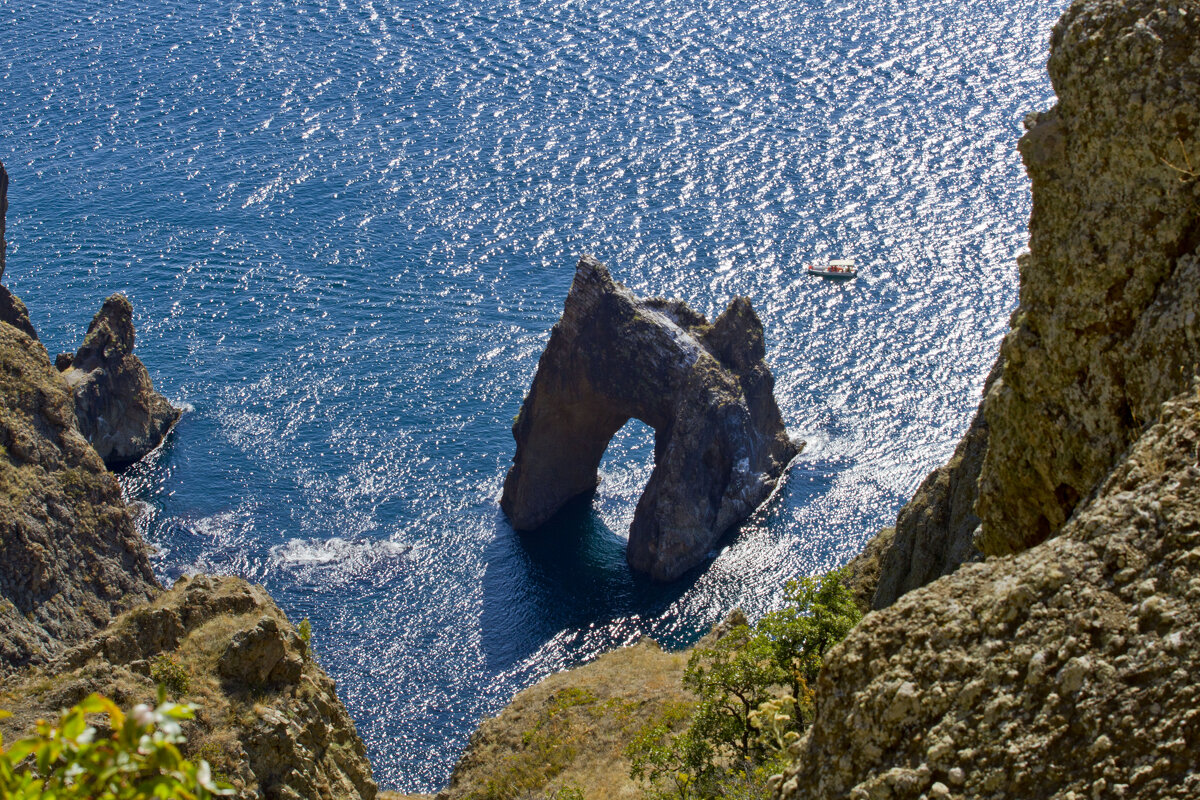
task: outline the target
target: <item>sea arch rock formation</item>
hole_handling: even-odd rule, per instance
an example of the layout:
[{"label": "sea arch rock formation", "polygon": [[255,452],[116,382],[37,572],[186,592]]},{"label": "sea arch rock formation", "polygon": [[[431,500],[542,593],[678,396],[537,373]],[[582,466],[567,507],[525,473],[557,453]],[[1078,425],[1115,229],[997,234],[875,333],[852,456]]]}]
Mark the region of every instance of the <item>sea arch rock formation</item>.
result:
[{"label": "sea arch rock formation", "polygon": [[639,419],[655,430],[655,466],[631,522],[627,561],[633,570],[670,582],[702,562],[723,533],[748,515],[765,500],[802,444],[789,439],[773,395],[774,379],[766,365],[762,325],[746,297],[735,298],[713,324],[679,300],[640,299],[612,277],[604,265],[589,255],[580,260],[563,312],[540,359],[534,381],[512,429],[517,449],[500,504],[516,530],[531,530],[548,521],[569,499],[596,489],[599,463],[611,437],[631,418]]}]

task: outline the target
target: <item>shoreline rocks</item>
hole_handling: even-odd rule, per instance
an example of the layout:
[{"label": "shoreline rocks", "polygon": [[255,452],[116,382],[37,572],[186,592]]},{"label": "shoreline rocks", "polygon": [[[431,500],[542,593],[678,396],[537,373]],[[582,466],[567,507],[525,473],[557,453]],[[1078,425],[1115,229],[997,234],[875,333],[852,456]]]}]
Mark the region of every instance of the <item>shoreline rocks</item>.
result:
[{"label": "shoreline rocks", "polygon": [[672,581],[702,562],[723,533],[749,515],[769,494],[800,446],[788,437],[773,395],[774,379],[766,365],[762,326],[747,299],[736,297],[713,324],[679,300],[639,299],[594,258],[586,255],[580,260],[563,312],[540,359],[533,383],[513,427],[516,450],[500,504],[515,529],[528,531],[545,523],[571,498],[593,491],[598,483],[597,468],[610,438],[632,417],[655,429],[655,467],[638,503],[630,530],[627,560],[632,569],[660,581]]},{"label": "shoreline rocks", "polygon": [[139,460],[159,445],[182,413],[155,390],[145,366],[133,352],[135,333],[132,321],[132,306],[125,296],[117,294],[108,298],[91,322],[83,343],[74,355],[62,354],[55,360],[74,396],[76,414],[80,430],[111,470],[120,470]]}]

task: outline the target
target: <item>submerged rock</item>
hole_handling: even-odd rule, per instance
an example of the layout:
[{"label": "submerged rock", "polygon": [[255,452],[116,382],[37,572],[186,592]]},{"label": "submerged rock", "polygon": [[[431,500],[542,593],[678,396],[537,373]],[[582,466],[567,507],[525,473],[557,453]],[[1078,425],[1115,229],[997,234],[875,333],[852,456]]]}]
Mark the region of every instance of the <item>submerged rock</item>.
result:
[{"label": "submerged rock", "polygon": [[542,525],[570,499],[596,489],[597,469],[610,438],[632,417],[655,429],[655,467],[635,510],[626,557],[632,569],[658,580],[671,581],[702,562],[723,533],[753,511],[767,497],[800,446],[788,437],[773,395],[774,379],[766,365],[762,326],[747,299],[736,297],[713,324],[679,300],[640,299],[613,278],[601,263],[587,255],[580,260],[562,316],[554,328],[512,432],[517,443],[514,465],[506,477],[501,506],[515,528],[526,531]]},{"label": "submerged rock", "polygon": [[82,345],[73,357],[59,356],[57,363],[74,394],[76,414],[80,429],[110,469],[120,469],[137,461],[159,445],[181,413],[155,390],[145,366],[133,353],[135,331],[132,322],[132,305],[123,295],[113,295],[107,299],[92,321]]}]

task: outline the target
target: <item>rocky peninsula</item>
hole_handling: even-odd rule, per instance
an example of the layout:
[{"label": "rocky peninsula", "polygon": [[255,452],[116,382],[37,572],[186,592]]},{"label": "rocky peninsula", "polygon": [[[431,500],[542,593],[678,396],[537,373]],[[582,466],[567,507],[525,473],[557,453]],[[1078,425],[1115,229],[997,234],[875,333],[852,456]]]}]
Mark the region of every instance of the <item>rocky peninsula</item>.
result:
[{"label": "rocky peninsula", "polygon": [[[196,720],[187,724],[186,756],[206,759],[242,798],[338,798],[370,800],[377,794],[364,746],[330,679],[309,655],[307,644],[264,590],[237,578],[198,576],[181,579],[168,591],[159,585],[110,465],[128,464],[156,446],[179,415],[153,387],[146,369],[133,354],[132,306],[122,295],[109,298],[93,322],[79,352],[52,365],[20,300],[0,285],[0,594],[0,707],[13,715],[0,721],[0,732],[8,742],[26,733],[37,718],[48,718],[97,691],[126,707],[155,700],[156,684],[169,685],[174,695],[201,707]],[[0,164],[0,191],[9,184]]]}]

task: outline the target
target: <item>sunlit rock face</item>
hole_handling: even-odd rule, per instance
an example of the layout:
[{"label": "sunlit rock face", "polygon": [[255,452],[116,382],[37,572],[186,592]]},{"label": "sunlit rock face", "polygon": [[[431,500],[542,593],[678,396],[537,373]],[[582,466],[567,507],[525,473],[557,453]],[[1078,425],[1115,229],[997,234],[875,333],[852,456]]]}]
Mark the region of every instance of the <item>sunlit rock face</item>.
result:
[{"label": "sunlit rock face", "polygon": [[785,800],[808,798],[1190,798],[1200,796],[1200,635],[1200,383],[1195,380],[1200,351],[1196,311],[1200,290],[1200,9],[1194,1],[1074,2],[1054,31],[1050,67],[1059,105],[1030,119],[1020,148],[1032,179],[1031,254],[1021,261],[1020,305],[1001,353],[1002,370],[983,401],[987,435],[979,487],[980,546],[990,557],[907,593],[886,609],[871,613],[829,656],[818,682],[814,724],[793,747],[793,765],[775,784]]},{"label": "sunlit rock face", "polygon": [[989,391],[983,410],[991,432],[979,484],[980,547],[987,554],[1011,553],[1055,535],[1169,397],[1185,388],[1200,359],[1200,252],[1200,10],[1193,1],[1077,2],[1054,30],[1048,67],[1059,102],[1050,111],[1029,117],[1020,149],[1033,186],[1029,254],[1020,260],[1020,302],[1002,349],[1003,373]]},{"label": "sunlit rock face", "polygon": [[581,258],[561,317],[552,334],[513,430],[517,446],[514,464],[506,478],[501,505],[515,529],[532,530],[549,520],[569,499],[596,489],[600,460],[611,437],[632,417],[655,429],[655,467],[635,510],[626,557],[632,569],[658,580],[671,581],[704,560],[723,532],[746,517],[767,497],[800,446],[788,437],[773,395],[774,379],[766,365],[762,327],[748,300],[736,297],[712,325],[681,301],[638,298],[592,257]]},{"label": "sunlit rock face", "polygon": [[138,460],[159,445],[180,414],[153,386],[146,368],[133,352],[135,332],[132,321],[132,305],[123,295],[113,295],[107,299],[89,327],[85,340],[74,356],[59,356],[58,365],[73,392],[79,428],[110,469],[120,469]]}]

